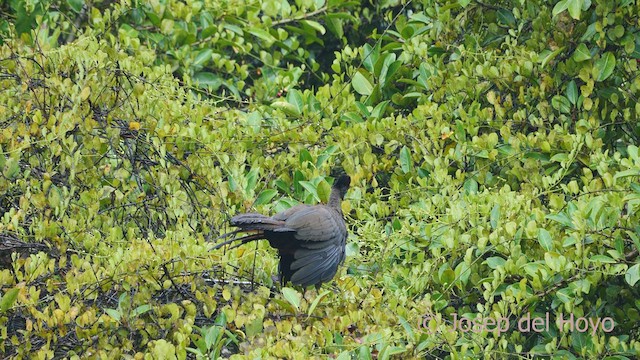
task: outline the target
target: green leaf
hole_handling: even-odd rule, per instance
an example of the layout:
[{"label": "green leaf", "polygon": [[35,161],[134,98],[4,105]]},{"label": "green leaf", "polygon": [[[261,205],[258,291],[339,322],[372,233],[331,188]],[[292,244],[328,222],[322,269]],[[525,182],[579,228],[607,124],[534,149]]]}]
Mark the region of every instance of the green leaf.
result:
[{"label": "green leaf", "polygon": [[362,59],[363,65],[370,73],[374,72],[374,64],[376,64],[378,60],[380,52],[378,45],[372,47],[368,44],[363,45],[363,50]]},{"label": "green leaf", "polygon": [[552,99],[552,107],[562,113],[568,114],[571,110],[571,104],[569,100],[565,97],[561,95],[555,95]]},{"label": "green leaf", "polygon": [[248,193],[252,192],[255,189],[257,182],[260,169],[259,167],[253,167],[247,174],[245,177],[246,179],[246,184],[245,191]]},{"label": "green leaf", "polygon": [[304,188],[302,187],[301,182],[305,179],[306,179],[305,175],[299,170],[296,170],[294,174],[294,183],[293,181],[294,186],[295,194],[300,197],[302,197]]},{"label": "green leaf", "polygon": [[419,71],[419,75],[417,79],[417,81],[423,89],[428,90],[429,88],[428,80],[434,75],[425,62],[423,62],[420,66]]},{"label": "green leaf", "polygon": [[593,70],[593,74],[592,74],[596,81],[600,82],[605,80],[612,74],[616,64],[616,60],[614,54],[611,52],[606,52],[602,57],[595,62]]},{"label": "green leaf", "polygon": [[340,148],[336,145],[332,145],[328,147],[318,156],[316,163],[316,168],[320,168],[329,157]]},{"label": "green leaf", "polygon": [[557,2],[552,11],[552,16],[554,16],[554,17],[567,9],[569,5],[568,2],[568,0],[564,0]]},{"label": "green leaf", "polygon": [[498,151],[502,154],[506,156],[511,156],[515,155],[517,151],[516,150],[514,147],[508,144],[499,144],[498,147]]},{"label": "green leaf", "polygon": [[563,225],[568,228],[574,229],[575,228],[571,218],[568,215],[563,212],[555,214],[549,214],[544,217],[547,219],[552,220],[557,222]]},{"label": "green leaf", "polygon": [[591,341],[590,341],[588,333],[586,332],[572,331],[574,332],[570,332],[571,339],[571,343],[572,347],[575,351],[579,353],[582,349],[584,349],[588,348]]},{"label": "green leaf", "polygon": [[246,335],[250,338],[257,335],[261,334],[264,330],[263,325],[264,319],[261,317],[256,317],[256,318],[247,324],[246,322],[245,325],[245,329]]},{"label": "green leaf", "polygon": [[469,195],[470,194],[476,194],[478,191],[478,183],[475,179],[471,178],[470,178],[464,181],[463,188],[465,190],[465,194]]},{"label": "green leaf", "polygon": [[366,105],[358,101],[355,102],[356,107],[361,113],[364,117],[368,118],[371,114]]},{"label": "green leaf", "polygon": [[222,84],[222,79],[218,75],[208,72],[199,72],[194,74],[193,78],[199,88],[207,88],[213,91],[217,90]]},{"label": "green leaf", "polygon": [[312,195],[316,202],[321,202],[321,200],[319,196],[317,191],[317,187],[315,185],[308,181],[301,181],[298,183]]},{"label": "green leaf", "polygon": [[316,297],[311,304],[307,312],[307,316],[309,316],[310,317],[313,313],[315,309],[323,298],[332,292],[325,290],[317,296]]},{"label": "green leaf", "polygon": [[423,96],[424,94],[420,92],[410,92],[403,95],[403,98],[407,99],[408,98],[419,98]]},{"label": "green leaf", "polygon": [[301,149],[299,155],[299,164],[302,166],[309,166],[309,164],[313,164],[313,158],[309,151],[306,149]]},{"label": "green leaf", "polygon": [[378,355],[377,359],[390,359],[395,355],[401,354],[406,352],[407,348],[403,346],[399,346],[387,345],[388,346],[384,346]]},{"label": "green leaf", "polygon": [[350,242],[346,244],[345,251],[345,256],[348,257],[354,256],[360,253],[360,249],[357,243],[353,242]]},{"label": "green leaf", "polygon": [[[466,141],[467,137],[467,133],[465,127],[465,123],[464,123],[460,120],[456,120],[455,134],[456,138],[460,141]],[[487,156],[484,158],[488,158],[488,153],[485,148],[480,152],[484,151],[483,155]]]},{"label": "green leaf", "polygon": [[496,204],[492,209],[490,215],[490,224],[493,229],[495,229],[498,227],[501,213],[499,204]]},{"label": "green leaf", "polygon": [[576,49],[573,54],[573,58],[576,62],[580,62],[588,60],[592,57],[590,52],[586,45],[582,42]]},{"label": "green leaf", "polygon": [[195,31],[190,31],[181,28],[176,27],[174,28],[173,41],[175,42],[176,46],[180,47],[186,45],[191,45],[197,40],[196,36]]},{"label": "green leaf", "polygon": [[343,26],[344,22],[344,20],[339,18],[340,17],[335,16],[335,14],[328,14],[325,18],[326,25],[329,30],[335,37],[339,39],[343,38],[344,34]]},{"label": "green leaf", "polygon": [[556,296],[561,302],[566,303],[570,302],[573,298],[574,296],[573,292],[570,288],[566,287],[566,288],[561,289],[556,292]]},{"label": "green leaf", "polygon": [[331,189],[331,187],[327,181],[320,181],[317,186],[317,190],[318,196],[321,200],[322,202],[326,202],[329,200]]},{"label": "green leaf", "polygon": [[342,122],[351,123],[359,123],[365,120],[357,113],[355,112],[348,112],[343,114],[342,114],[340,118]]},{"label": "green leaf", "polygon": [[[199,36],[199,38],[204,39],[205,39],[213,35],[218,32],[218,27],[216,26],[206,26],[202,31]],[[150,16],[149,16],[152,23],[157,26],[159,27],[161,23],[159,18],[156,17],[158,16],[154,14]],[[239,34],[242,35],[242,32]]]},{"label": "green leaf", "polygon": [[544,228],[540,228],[538,232],[538,240],[543,249],[547,251],[551,251],[553,248],[553,241],[549,232],[545,229]]},{"label": "green leaf", "polygon": [[560,163],[564,161],[568,160],[569,157],[567,153],[557,153],[550,158],[550,161],[554,162],[558,162]]},{"label": "green leaf", "polygon": [[456,278],[460,281],[461,284],[466,285],[471,274],[471,270],[469,266],[466,262],[463,261],[456,266],[455,271]]},{"label": "green leaf", "polygon": [[193,65],[203,65],[205,64],[212,59],[213,50],[207,48],[200,51],[198,53],[195,58],[193,62]]},{"label": "green leaf", "polygon": [[458,0],[458,3],[464,8],[466,8],[469,4],[472,1],[470,0]]},{"label": "green leaf", "polygon": [[567,261],[564,257],[559,254],[555,252],[546,252],[544,255],[545,263],[549,268],[556,272],[558,272],[562,271],[562,265]]},{"label": "green leaf", "polygon": [[577,86],[574,80],[571,80],[567,86],[566,91],[566,95],[568,100],[569,100],[572,105],[576,105],[577,102],[579,97]]},{"label": "green leaf", "polygon": [[301,24],[305,24],[317,31],[323,35],[325,34],[326,30],[321,24],[315,21],[309,20],[301,20]]},{"label": "green leaf", "polygon": [[631,169],[627,170],[621,171],[615,173],[614,178],[614,179],[618,180],[616,179],[632,176],[640,176],[640,169]]},{"label": "green leaf", "polygon": [[7,159],[4,153],[2,146],[0,144],[0,169],[4,169],[4,167],[6,163]]},{"label": "green leaf", "polygon": [[105,313],[115,320],[119,322],[121,318],[121,314],[118,310],[109,308],[104,309]]},{"label": "green leaf", "polygon": [[227,174],[228,184],[229,189],[231,192],[235,192],[238,188],[238,184],[235,178],[232,174]]},{"label": "green leaf", "polygon": [[[242,28],[236,25],[226,23],[223,25],[223,29],[224,28],[231,31],[237,35],[241,35],[240,36],[244,35]],[[217,29],[217,26],[216,27]]]},{"label": "green leaf", "polygon": [[580,38],[579,41],[584,42],[589,42],[593,40],[597,32],[596,27],[596,22],[592,22],[587,28],[583,34]]},{"label": "green leaf", "polygon": [[222,327],[226,327],[227,321],[226,314],[222,311],[220,311],[214,322],[214,325]]},{"label": "green leaf", "polygon": [[567,7],[570,15],[573,19],[578,20],[580,19],[580,16],[584,1],[585,0],[567,0]]},{"label": "green leaf", "polygon": [[19,160],[13,157],[11,157],[7,159],[7,160],[3,171],[5,176],[6,177],[10,180],[11,180],[16,176],[17,176],[20,171],[20,169]]},{"label": "green leaf", "polygon": [[590,261],[595,262],[611,264],[616,263],[616,261],[610,257],[606,255],[595,255],[590,258]]},{"label": "green leaf", "polygon": [[501,8],[497,10],[497,16],[498,22],[507,26],[511,28],[515,28],[517,23],[515,18],[512,12],[504,8]]},{"label": "green leaf", "polygon": [[226,324],[226,315],[221,311],[215,320],[213,325],[206,327],[202,328],[201,333],[204,337],[205,349],[210,350],[214,347],[214,345],[218,344],[222,338]]},{"label": "green leaf", "polygon": [[254,134],[258,134],[260,132],[263,119],[260,113],[256,111],[253,111],[247,115],[246,120],[247,126],[252,129],[252,130]]},{"label": "green leaf", "polygon": [[437,57],[446,53],[447,53],[447,49],[444,48],[440,46],[432,46],[427,50],[427,54],[430,56]]},{"label": "green leaf", "polygon": [[492,269],[496,269],[501,266],[505,266],[504,265],[506,262],[506,260],[500,257],[489,257],[483,262],[485,263]]},{"label": "green leaf", "polygon": [[398,218],[394,218],[393,223],[392,221],[392,226],[394,231],[398,231],[402,229],[402,223]]},{"label": "green leaf", "polygon": [[84,3],[85,3],[84,0],[67,0],[67,2],[72,10],[77,13],[80,13],[82,10]]},{"label": "green leaf", "polygon": [[384,84],[388,84],[389,79],[392,79],[396,72],[401,68],[402,64],[401,60],[397,60],[389,64],[387,72],[385,78],[387,82]]},{"label": "green leaf", "polygon": [[359,71],[355,73],[352,81],[352,85],[355,91],[361,95],[371,95],[373,91],[373,86],[365,76]]},{"label": "green leaf", "polygon": [[541,68],[545,68],[547,64],[553,60],[556,56],[564,51],[564,47],[561,47],[553,51],[546,50],[541,53],[541,59],[542,57],[541,64]]},{"label": "green leaf", "polygon": [[625,275],[625,280],[629,285],[633,287],[640,279],[640,263],[639,263],[630,267],[627,271]]},{"label": "green leaf", "polygon": [[415,335],[413,334],[415,334],[411,325],[405,318],[399,315],[398,314],[398,319],[400,323],[404,329],[407,334],[407,338],[409,339],[413,339]]},{"label": "green leaf", "polygon": [[382,87],[386,83],[387,75],[388,70],[390,65],[396,60],[396,53],[385,53],[382,58],[380,58],[378,62],[376,62],[374,69],[374,75],[377,76]]},{"label": "green leaf", "polygon": [[270,46],[276,41],[276,38],[271,35],[268,31],[262,29],[254,28],[248,31],[248,32],[258,38],[264,41],[265,41],[265,46],[269,47]]},{"label": "green leaf", "polygon": [[303,111],[304,107],[304,103],[301,92],[299,90],[295,89],[290,89],[287,95],[287,101],[293,105],[296,109],[300,115]]},{"label": "green leaf", "polygon": [[2,297],[0,301],[0,313],[4,313],[12,307],[16,300],[20,289],[16,287],[14,287],[6,292]]},{"label": "green leaf", "polygon": [[377,104],[375,108],[371,111],[370,117],[374,119],[379,119],[383,117],[384,113],[389,102],[388,99],[387,101],[383,101]]},{"label": "green leaf", "polygon": [[627,151],[629,156],[632,159],[637,162],[639,159],[640,161],[640,148],[638,148],[638,146],[632,144],[627,147]]},{"label": "green leaf", "polygon": [[141,315],[151,310],[151,306],[149,304],[145,304],[137,307],[131,312],[131,316],[134,317]]},{"label": "green leaf", "polygon": [[301,294],[297,291],[291,288],[287,287],[283,287],[282,289],[282,293],[285,299],[299,312],[301,299]]},{"label": "green leaf", "polygon": [[439,275],[440,281],[443,284],[449,285],[450,284],[455,280],[455,272],[451,269],[446,269],[443,271],[441,271]]},{"label": "green leaf", "polygon": [[287,101],[276,101],[270,104],[271,107],[282,111],[287,115],[293,117],[298,117],[301,115],[296,106]]},{"label": "green leaf", "polygon": [[484,150],[481,150],[477,153],[475,155],[476,157],[481,158],[487,159],[489,158],[489,154],[487,150],[486,149],[482,149]]},{"label": "green leaf", "polygon": [[405,145],[400,151],[399,161],[400,161],[401,168],[403,172],[405,174],[410,172],[412,168],[413,162],[412,158],[411,153],[407,146]]},{"label": "green leaf", "polygon": [[529,151],[524,153],[524,158],[527,159],[534,159],[543,163],[548,163],[550,159],[549,158],[548,154],[533,151]]},{"label": "green leaf", "polygon": [[255,202],[255,205],[261,205],[269,203],[277,194],[277,190],[273,189],[266,189],[260,193]]}]

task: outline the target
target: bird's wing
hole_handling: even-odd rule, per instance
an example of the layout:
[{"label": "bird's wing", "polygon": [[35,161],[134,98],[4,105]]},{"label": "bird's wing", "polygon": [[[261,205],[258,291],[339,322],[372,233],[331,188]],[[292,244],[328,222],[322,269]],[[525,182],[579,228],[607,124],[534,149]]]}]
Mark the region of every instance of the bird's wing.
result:
[{"label": "bird's wing", "polygon": [[[310,248],[317,248],[327,246],[322,242],[327,242],[340,243],[347,236],[347,231],[341,214],[323,205],[319,205],[302,208],[292,213],[285,221],[285,227],[295,229],[295,239],[306,242],[305,247]],[[318,243],[318,247],[314,246],[308,243]]]},{"label": "bird's wing", "polygon": [[305,211],[305,210],[313,207],[313,206],[305,204],[301,204],[292,207],[276,214],[272,217],[272,219],[280,221],[285,221],[294,214],[301,211]]}]

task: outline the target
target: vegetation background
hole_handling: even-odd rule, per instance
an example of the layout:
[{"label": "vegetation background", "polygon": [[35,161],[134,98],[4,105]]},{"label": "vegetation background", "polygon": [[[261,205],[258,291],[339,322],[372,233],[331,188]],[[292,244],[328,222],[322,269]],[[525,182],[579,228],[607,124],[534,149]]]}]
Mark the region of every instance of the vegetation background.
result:
[{"label": "vegetation background", "polygon": [[[636,0],[425,0],[417,1],[271,0],[93,0],[8,0],[0,2],[0,348],[3,358],[289,358],[385,359],[390,358],[636,358],[640,353],[640,153],[637,145],[640,138],[640,3]],[[211,240],[227,230],[228,216],[247,210],[274,213],[297,203],[326,201],[332,178],[342,170],[354,179],[343,208],[350,228],[346,261],[334,280],[318,291],[279,287],[272,279],[278,258],[267,243],[211,252]],[[551,323],[541,331],[518,329],[518,319],[548,315]],[[486,320],[509,319],[509,327],[500,332]],[[559,327],[553,320],[575,318]]]}]

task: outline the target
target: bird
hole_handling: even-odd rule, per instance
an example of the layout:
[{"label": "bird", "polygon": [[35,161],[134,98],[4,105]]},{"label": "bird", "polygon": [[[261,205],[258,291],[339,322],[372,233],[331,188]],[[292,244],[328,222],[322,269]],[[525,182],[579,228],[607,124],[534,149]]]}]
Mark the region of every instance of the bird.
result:
[{"label": "bird", "polygon": [[321,284],[332,280],[337,272],[338,266],[345,260],[345,249],[348,233],[342,211],[341,203],[351,183],[351,178],[347,175],[342,175],[333,183],[328,203],[324,204],[312,205],[303,204],[295,206],[271,216],[255,213],[244,213],[233,216],[230,221],[230,225],[239,229],[221,236],[217,239],[223,239],[242,232],[251,234],[241,237],[232,239],[216,245],[213,249],[218,249],[226,245],[237,242],[232,248],[257,240],[267,240],[272,248],[277,249],[280,258],[279,267],[280,280],[283,285],[287,282],[304,287],[314,285],[319,289]]}]

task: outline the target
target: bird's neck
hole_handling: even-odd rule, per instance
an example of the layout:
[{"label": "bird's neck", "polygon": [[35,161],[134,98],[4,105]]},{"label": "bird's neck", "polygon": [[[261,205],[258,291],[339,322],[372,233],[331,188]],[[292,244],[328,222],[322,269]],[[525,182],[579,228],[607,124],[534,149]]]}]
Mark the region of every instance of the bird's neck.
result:
[{"label": "bird's neck", "polygon": [[342,201],[342,197],[339,190],[333,189],[330,195],[330,197],[327,205],[333,208],[339,212],[342,213],[341,203]]}]

